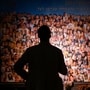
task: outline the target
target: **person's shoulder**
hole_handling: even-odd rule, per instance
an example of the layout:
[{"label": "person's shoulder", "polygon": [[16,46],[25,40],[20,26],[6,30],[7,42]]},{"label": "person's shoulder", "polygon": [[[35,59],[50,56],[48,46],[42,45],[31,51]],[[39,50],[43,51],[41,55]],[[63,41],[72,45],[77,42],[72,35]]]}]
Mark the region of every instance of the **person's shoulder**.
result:
[{"label": "person's shoulder", "polygon": [[53,49],[54,49],[59,52],[61,52],[63,51],[55,46],[51,45]]},{"label": "person's shoulder", "polygon": [[32,50],[38,47],[38,45],[33,45],[35,46],[32,46],[26,49],[28,50]]}]

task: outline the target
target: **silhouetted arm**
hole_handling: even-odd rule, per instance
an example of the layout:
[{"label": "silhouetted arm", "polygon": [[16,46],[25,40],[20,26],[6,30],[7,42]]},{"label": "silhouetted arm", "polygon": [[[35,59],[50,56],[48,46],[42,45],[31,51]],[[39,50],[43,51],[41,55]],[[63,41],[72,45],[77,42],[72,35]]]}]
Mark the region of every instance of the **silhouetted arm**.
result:
[{"label": "silhouetted arm", "polygon": [[62,51],[60,51],[59,58],[58,63],[59,61],[58,66],[58,72],[64,75],[67,75],[68,71],[67,72],[67,68],[64,61],[64,57]]},{"label": "silhouetted arm", "polygon": [[27,79],[28,71],[27,73],[24,69],[24,64],[25,66],[28,60],[28,50],[25,51],[25,52],[19,59],[15,64],[14,67],[15,72],[19,75],[24,79],[26,80]]}]

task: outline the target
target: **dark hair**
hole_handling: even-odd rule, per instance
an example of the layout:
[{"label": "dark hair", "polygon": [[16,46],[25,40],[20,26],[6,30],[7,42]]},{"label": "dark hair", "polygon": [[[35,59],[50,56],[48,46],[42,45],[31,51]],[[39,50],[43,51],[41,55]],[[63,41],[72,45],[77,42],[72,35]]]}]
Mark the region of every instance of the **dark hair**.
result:
[{"label": "dark hair", "polygon": [[38,30],[38,37],[42,40],[47,40],[51,37],[51,33],[50,28],[46,25],[42,25]]}]

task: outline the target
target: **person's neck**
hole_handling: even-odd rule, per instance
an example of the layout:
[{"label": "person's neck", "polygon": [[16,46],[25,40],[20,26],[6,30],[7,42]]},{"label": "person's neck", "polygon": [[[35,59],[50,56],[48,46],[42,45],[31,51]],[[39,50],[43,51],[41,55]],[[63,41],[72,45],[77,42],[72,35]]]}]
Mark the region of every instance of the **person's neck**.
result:
[{"label": "person's neck", "polygon": [[45,41],[40,41],[40,43],[49,43],[49,40]]}]

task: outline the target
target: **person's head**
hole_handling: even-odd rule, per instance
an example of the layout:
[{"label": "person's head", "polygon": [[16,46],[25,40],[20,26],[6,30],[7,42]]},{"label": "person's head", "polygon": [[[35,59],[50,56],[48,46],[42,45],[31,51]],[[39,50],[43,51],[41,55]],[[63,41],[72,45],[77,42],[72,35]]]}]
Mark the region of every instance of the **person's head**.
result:
[{"label": "person's head", "polygon": [[38,37],[39,37],[41,41],[48,41],[51,36],[51,32],[49,27],[46,25],[42,25],[38,30]]}]

